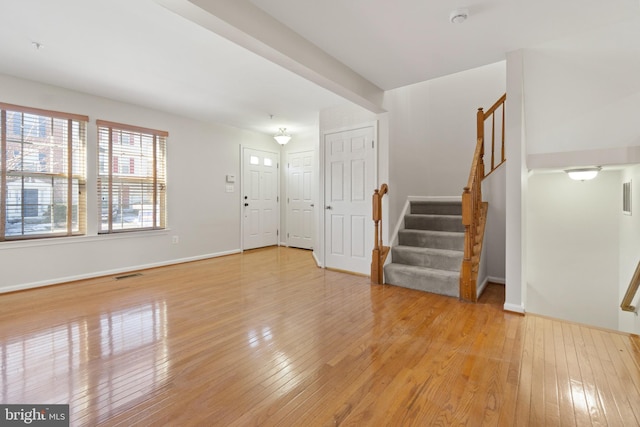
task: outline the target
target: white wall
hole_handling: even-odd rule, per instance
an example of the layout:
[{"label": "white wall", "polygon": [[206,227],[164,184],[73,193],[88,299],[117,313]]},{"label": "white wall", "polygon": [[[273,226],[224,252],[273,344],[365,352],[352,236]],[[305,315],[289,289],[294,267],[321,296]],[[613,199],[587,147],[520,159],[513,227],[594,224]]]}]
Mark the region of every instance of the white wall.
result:
[{"label": "white wall", "polygon": [[534,173],[528,180],[527,243],[527,312],[613,329],[618,329],[618,291],[620,234],[619,225],[621,210],[620,171],[602,171],[595,180],[581,182],[570,180],[564,172],[544,173]]},{"label": "white wall", "polygon": [[[90,119],[88,130],[88,235],[83,237],[46,239],[34,241],[0,243],[0,292],[134,269],[144,266],[151,266],[218,255],[240,250],[240,145],[261,149],[277,150],[277,145],[271,137],[230,127],[200,122],[157,111],[15,78],[0,75],[0,97],[2,102],[33,107],[88,115]],[[97,206],[95,165],[97,161],[96,144],[97,139],[96,118],[168,131],[167,158],[168,231],[127,233],[115,236],[97,236]],[[233,193],[225,193],[225,174],[235,174],[238,179]],[[179,244],[171,244],[172,236],[179,236]]]},{"label": "white wall", "polygon": [[506,91],[506,74],[505,61],[494,64],[385,92],[384,106],[389,112],[390,181],[394,184],[391,212],[391,220],[396,223],[408,196],[460,196],[467,181],[476,143],[476,109],[489,107]]},{"label": "white wall", "polygon": [[[632,193],[632,215],[620,214],[620,232],[619,236],[620,242],[620,255],[619,262],[620,270],[619,281],[618,304],[620,304],[625,294],[630,281],[640,260],[640,165],[626,167],[621,173],[621,178],[618,191],[621,191],[622,183],[631,181]],[[619,310],[619,330],[636,334],[640,334],[640,317],[632,313]],[[633,303],[637,308],[640,304],[640,291],[636,296]]]},{"label": "white wall", "polygon": [[547,43],[538,47],[524,50],[524,71],[525,111],[527,122],[527,154],[534,154],[579,151],[640,145],[640,81],[640,20],[636,18],[627,22]]},{"label": "white wall", "polygon": [[486,262],[486,275],[490,281],[498,283],[505,283],[505,260],[506,222],[506,165],[502,165],[482,182],[483,199],[489,202],[487,217],[487,222],[485,232],[485,239],[483,245],[483,258]]},{"label": "white wall", "polygon": [[[522,98],[523,115],[520,123],[510,127],[509,120],[515,120],[515,114],[507,109],[508,139],[519,130],[524,148],[517,171],[509,153],[507,185],[507,294],[505,307],[518,302],[515,291],[523,291],[519,299],[527,311],[550,313],[562,317],[560,313],[565,307],[558,289],[577,288],[582,280],[570,276],[570,266],[554,265],[552,271],[540,272],[540,254],[558,252],[555,240],[527,243],[527,239],[540,236],[557,227],[557,221],[550,217],[527,217],[539,207],[525,205],[535,203],[538,198],[527,196],[527,186],[540,178],[518,180],[518,174],[526,171],[527,166],[536,170],[551,168],[559,171],[570,167],[637,163],[640,146],[640,83],[640,20],[635,18],[628,21],[512,53],[508,57],[508,89],[509,101],[518,93]],[[614,328],[632,328],[629,318],[619,312],[619,289],[624,281],[621,276],[628,275],[632,255],[624,255],[626,251],[633,252],[635,243],[620,236],[620,242],[605,241],[603,260],[596,259],[589,246],[571,247],[577,257],[604,264],[590,280],[597,276],[607,283],[620,283],[615,289],[590,287],[584,300],[573,301],[574,309],[566,307],[572,319]],[[556,289],[540,283],[540,274],[567,278],[565,287]],[[600,230],[604,213],[587,209],[583,215]],[[610,182],[609,194],[602,194],[603,198],[620,196],[620,176],[615,186]],[[619,217],[610,212],[606,228],[613,222],[617,228]],[[635,221],[628,219],[629,225],[620,224],[621,230],[635,230]],[[575,311],[590,312],[595,321],[580,317]],[[596,295],[606,300],[606,306],[595,305]],[[518,236],[518,220],[527,234]],[[614,260],[616,267],[612,268],[611,253],[619,254]],[[604,179],[592,186],[604,185]],[[507,103],[510,108],[515,107],[511,101]]]}]

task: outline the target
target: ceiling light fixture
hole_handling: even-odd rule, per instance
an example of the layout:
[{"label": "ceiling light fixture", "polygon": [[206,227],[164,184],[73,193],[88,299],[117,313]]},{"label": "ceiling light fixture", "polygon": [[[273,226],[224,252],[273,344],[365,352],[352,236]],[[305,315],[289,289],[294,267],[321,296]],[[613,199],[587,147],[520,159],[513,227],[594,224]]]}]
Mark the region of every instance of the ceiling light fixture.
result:
[{"label": "ceiling light fixture", "polygon": [[464,8],[465,9],[457,9],[451,12],[450,16],[449,18],[451,23],[458,24],[460,24],[466,21],[469,15],[469,13],[468,9]]},{"label": "ceiling light fixture", "polygon": [[578,168],[566,170],[565,171],[569,176],[572,180],[582,181],[594,179],[602,168],[600,167],[590,167],[586,168]]},{"label": "ceiling light fixture", "polygon": [[277,144],[283,145],[287,144],[291,138],[291,136],[286,133],[286,128],[280,128],[278,134],[274,135],[274,139],[279,143]]}]

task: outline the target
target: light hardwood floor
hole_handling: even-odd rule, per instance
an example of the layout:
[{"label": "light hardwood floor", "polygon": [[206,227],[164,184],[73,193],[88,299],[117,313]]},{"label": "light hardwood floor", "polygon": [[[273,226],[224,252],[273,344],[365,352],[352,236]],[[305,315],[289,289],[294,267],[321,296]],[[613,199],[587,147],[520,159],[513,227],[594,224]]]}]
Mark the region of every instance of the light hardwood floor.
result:
[{"label": "light hardwood floor", "polygon": [[142,271],[140,276],[117,280],[110,276],[0,296],[0,346],[2,403],[70,403],[72,425],[267,426],[441,426],[458,425],[481,426],[640,425],[640,342],[639,337],[531,315],[523,316],[502,311],[501,286],[491,286],[479,304],[462,303],[455,299],[386,285],[370,285],[366,278],[315,268],[310,252],[284,248],[269,248],[226,257]]}]

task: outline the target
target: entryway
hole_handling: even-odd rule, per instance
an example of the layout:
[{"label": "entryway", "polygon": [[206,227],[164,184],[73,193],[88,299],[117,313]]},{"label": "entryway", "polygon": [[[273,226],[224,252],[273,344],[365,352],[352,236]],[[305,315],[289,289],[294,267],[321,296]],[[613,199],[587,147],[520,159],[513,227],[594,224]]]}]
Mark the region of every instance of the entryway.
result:
[{"label": "entryway", "polygon": [[287,153],[287,245],[293,247],[308,249],[312,249],[315,231],[314,222],[314,204],[313,200],[314,180],[314,151],[309,151]]},{"label": "entryway", "polygon": [[278,161],[279,153],[243,148],[243,155],[242,207],[243,217],[243,250],[251,249],[278,244],[278,223],[279,219],[278,208]]}]

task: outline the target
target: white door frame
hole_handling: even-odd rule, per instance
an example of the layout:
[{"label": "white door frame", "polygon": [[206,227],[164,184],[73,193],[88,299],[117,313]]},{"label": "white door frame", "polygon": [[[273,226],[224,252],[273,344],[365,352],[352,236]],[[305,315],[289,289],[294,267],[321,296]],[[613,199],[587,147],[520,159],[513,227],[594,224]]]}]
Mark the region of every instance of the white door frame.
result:
[{"label": "white door frame", "polygon": [[[326,203],[325,196],[325,186],[326,182],[325,171],[326,163],[325,148],[325,140],[328,135],[348,131],[356,130],[368,127],[373,127],[374,149],[374,181],[376,188],[379,186],[378,179],[378,153],[379,147],[378,120],[371,121],[360,124],[322,131],[319,146],[319,185],[320,183],[319,201],[316,207],[318,210],[318,228],[316,232],[316,242],[318,247],[317,258],[319,267],[326,268],[326,255],[325,228]],[[373,230],[373,219],[370,226]],[[375,188],[371,188],[372,195]]]},{"label": "white door frame", "polygon": [[278,233],[277,246],[281,245],[279,239],[281,207],[280,200],[280,171],[279,164],[281,161],[281,151],[277,150],[271,151],[269,149],[257,148],[240,144],[239,147],[240,175],[238,179],[240,180],[239,206],[240,220],[240,233],[239,237],[240,243],[240,251],[242,252],[245,250],[244,245],[244,203],[245,185],[244,174],[245,170],[244,165],[244,148],[260,151],[268,152],[277,154],[277,168],[276,193],[278,202],[277,213],[277,227]]}]

